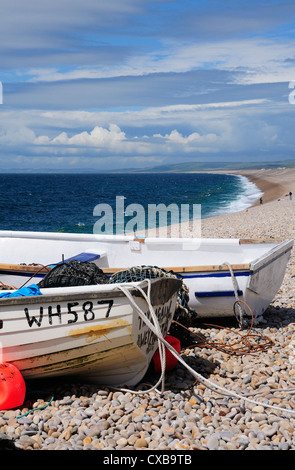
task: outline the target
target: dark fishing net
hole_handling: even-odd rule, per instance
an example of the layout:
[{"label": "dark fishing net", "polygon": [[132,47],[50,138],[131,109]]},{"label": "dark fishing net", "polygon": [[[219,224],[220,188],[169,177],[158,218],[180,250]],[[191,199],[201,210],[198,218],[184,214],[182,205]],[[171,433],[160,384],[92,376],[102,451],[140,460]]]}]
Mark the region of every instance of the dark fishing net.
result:
[{"label": "dark fishing net", "polygon": [[107,283],[108,278],[104,272],[93,263],[89,262],[82,262],[74,260],[57,265],[39,282],[38,286],[41,288],[60,287],[64,287],[88,285],[103,284]]},{"label": "dark fishing net", "polygon": [[[83,262],[72,260],[55,266],[37,285],[41,288],[64,287],[90,285],[124,283],[141,281],[145,279],[152,279],[166,277],[170,277],[178,279],[183,279],[180,275],[176,274],[172,271],[168,271],[156,266],[137,266],[122,270],[114,274],[108,279],[107,275],[101,269],[91,262]],[[193,319],[197,313],[191,309],[188,304],[189,296],[188,289],[183,282],[178,294],[177,305],[169,333],[181,340],[183,345],[191,344],[192,338],[188,328],[192,326]]]},{"label": "dark fishing net", "polygon": [[170,271],[160,268],[156,266],[135,266],[130,268],[119,271],[111,276],[108,283],[116,283],[137,282],[146,279],[153,279],[161,277],[170,277],[177,278],[181,279],[181,277]]},{"label": "dark fishing net", "polygon": [[[184,346],[196,341],[195,339],[188,329],[192,326],[194,317],[196,316],[196,312],[190,308],[188,303],[189,299],[189,292],[187,286],[183,283],[178,293],[177,306],[169,332],[173,336],[178,337]],[[146,279],[153,279],[161,277],[170,277],[180,279],[183,277],[173,272],[154,266],[136,266],[116,273],[109,279],[108,283],[114,283],[137,282]]]}]

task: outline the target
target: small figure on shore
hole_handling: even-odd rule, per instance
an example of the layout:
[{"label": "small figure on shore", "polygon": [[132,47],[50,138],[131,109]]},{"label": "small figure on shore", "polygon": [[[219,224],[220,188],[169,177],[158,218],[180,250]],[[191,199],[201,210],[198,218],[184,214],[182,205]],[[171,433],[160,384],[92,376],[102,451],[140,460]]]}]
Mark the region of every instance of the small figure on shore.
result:
[{"label": "small figure on shore", "polygon": [[263,204],[263,200],[261,196],[260,200],[260,204]]},{"label": "small figure on shore", "polygon": [[289,195],[290,200],[292,200],[292,192],[290,190]]}]

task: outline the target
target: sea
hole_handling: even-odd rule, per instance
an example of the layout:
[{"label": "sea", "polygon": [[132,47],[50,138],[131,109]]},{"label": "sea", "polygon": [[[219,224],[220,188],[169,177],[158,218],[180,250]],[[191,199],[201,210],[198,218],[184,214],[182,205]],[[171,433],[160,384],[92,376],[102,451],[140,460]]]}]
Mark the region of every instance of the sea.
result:
[{"label": "sea", "polygon": [[[200,207],[201,218],[205,218],[242,210],[250,206],[262,195],[258,187],[243,176],[224,174],[198,173],[138,173],[62,174],[0,174],[0,230],[27,231],[41,231],[75,233],[93,233],[96,222],[106,215],[113,218],[113,233],[123,233],[125,224],[133,218],[129,215],[124,216],[123,225],[116,224],[116,211],[118,207],[118,197],[125,208],[139,207],[148,214],[148,205],[160,205],[165,208],[173,204],[180,208],[184,205],[189,208],[188,216],[191,220],[195,216],[194,207]],[[160,226],[162,222],[159,216],[155,223]],[[171,221],[168,213],[168,226]],[[109,226],[105,224],[106,234]],[[102,208],[106,209],[103,213]]]}]

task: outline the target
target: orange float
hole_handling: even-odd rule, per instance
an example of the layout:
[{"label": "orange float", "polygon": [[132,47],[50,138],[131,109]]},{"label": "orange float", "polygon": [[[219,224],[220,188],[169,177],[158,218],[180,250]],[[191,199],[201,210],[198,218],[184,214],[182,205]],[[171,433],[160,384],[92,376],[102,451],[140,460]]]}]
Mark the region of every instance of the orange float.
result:
[{"label": "orange float", "polygon": [[[165,368],[168,372],[169,371],[175,368],[177,364],[178,360],[165,346],[165,354],[166,358],[165,363]],[[164,338],[180,355],[181,349],[180,341],[176,338],[170,335],[166,335]],[[154,368],[155,372],[161,372],[161,363],[159,351],[158,349],[154,354],[153,358]]]},{"label": "orange float", "polygon": [[0,363],[0,410],[6,410],[14,408],[20,406],[24,403],[26,391],[26,387],[25,382],[22,375],[18,369],[13,365],[9,363]]}]

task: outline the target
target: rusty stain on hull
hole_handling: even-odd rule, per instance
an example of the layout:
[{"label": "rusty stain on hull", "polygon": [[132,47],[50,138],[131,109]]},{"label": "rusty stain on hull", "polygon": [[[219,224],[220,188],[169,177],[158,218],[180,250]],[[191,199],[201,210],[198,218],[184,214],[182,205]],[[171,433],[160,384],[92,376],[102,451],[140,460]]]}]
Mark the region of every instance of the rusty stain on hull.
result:
[{"label": "rusty stain on hull", "polygon": [[[87,336],[86,341],[88,344],[104,335],[108,340],[107,336],[109,333],[119,328],[126,327],[130,327],[130,323],[124,320],[120,319],[114,319],[107,323],[100,325],[93,325],[89,326],[79,329],[69,330],[69,336],[76,337],[83,336],[83,335]],[[131,327],[130,332],[131,334]]]}]

